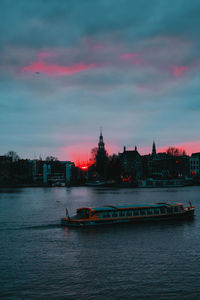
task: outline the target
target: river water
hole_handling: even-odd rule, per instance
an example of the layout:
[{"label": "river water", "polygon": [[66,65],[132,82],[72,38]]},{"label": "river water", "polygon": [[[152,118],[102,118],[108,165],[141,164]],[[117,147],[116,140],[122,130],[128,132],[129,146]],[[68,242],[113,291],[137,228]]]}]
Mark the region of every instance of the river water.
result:
[{"label": "river water", "polygon": [[[0,299],[114,299],[200,299],[200,187],[145,189],[101,189],[81,187],[74,188],[40,188],[0,189]],[[89,228],[65,228],[60,226],[60,218],[65,216],[65,207],[71,215],[80,207],[86,206],[97,207],[104,205],[143,204],[149,204],[157,202],[182,202],[185,206],[190,200],[196,208],[195,220],[157,223],[115,225]]]}]

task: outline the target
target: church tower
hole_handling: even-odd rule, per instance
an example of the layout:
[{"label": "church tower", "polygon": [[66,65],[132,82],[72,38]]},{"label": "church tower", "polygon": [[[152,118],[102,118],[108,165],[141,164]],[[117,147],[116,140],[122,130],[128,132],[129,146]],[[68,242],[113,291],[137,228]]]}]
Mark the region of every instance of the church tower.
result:
[{"label": "church tower", "polygon": [[152,156],[155,157],[156,155],[156,150],[155,141],[153,141],[152,152]]},{"label": "church tower", "polygon": [[103,140],[102,129],[100,129],[100,133],[98,147],[98,152],[104,154],[106,154],[105,148],[104,147],[105,145]]},{"label": "church tower", "polygon": [[108,158],[106,153],[104,141],[103,140],[102,129],[100,129],[100,134],[99,138],[98,149],[96,159],[96,164],[97,172],[99,173],[100,177],[105,179],[107,176],[107,166]]}]

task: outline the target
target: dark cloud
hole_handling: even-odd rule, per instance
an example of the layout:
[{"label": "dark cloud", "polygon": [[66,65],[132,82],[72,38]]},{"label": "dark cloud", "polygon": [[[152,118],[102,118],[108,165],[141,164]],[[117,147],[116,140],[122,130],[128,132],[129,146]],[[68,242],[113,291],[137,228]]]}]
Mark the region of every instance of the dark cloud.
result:
[{"label": "dark cloud", "polygon": [[1,40],[1,45],[8,44],[33,47],[45,47],[54,45],[59,46],[66,46],[74,43],[83,37],[88,36],[96,37],[101,40],[106,37],[115,40],[120,41],[125,40],[129,42],[137,41],[146,37],[162,34],[167,35],[177,35],[188,36],[188,38],[195,37],[199,39],[197,31],[200,21],[199,16],[200,2],[195,0],[191,2],[182,0],[173,1],[155,0],[149,1],[145,0],[139,1],[109,1],[105,0],[99,1],[67,1],[63,0],[57,1],[22,1],[24,0],[14,1],[5,0],[1,1],[0,26],[2,35]]},{"label": "dark cloud", "polygon": [[141,143],[144,147],[149,140],[157,137],[162,145],[198,139],[199,125],[198,119],[199,99],[200,38],[199,34],[200,20],[199,15],[200,1],[172,0],[142,0],[138,1],[126,0],[79,1],[53,0],[36,0],[32,1],[22,0],[0,0],[0,104],[1,124],[0,131],[2,147],[0,152],[7,152],[8,148],[23,152],[25,148],[27,155],[44,151],[50,155],[48,148],[55,152],[66,145],[82,143],[90,136],[89,142],[95,141],[101,124],[105,129],[107,140],[111,140],[121,147],[125,144]]}]

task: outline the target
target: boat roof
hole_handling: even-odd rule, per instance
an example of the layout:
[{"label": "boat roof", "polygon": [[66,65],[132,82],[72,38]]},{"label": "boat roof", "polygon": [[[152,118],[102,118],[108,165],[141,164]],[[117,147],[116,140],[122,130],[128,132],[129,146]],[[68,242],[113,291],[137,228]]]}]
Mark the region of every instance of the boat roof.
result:
[{"label": "boat roof", "polygon": [[140,208],[157,208],[165,206],[182,205],[181,203],[170,204],[168,203],[157,203],[153,204],[146,204],[128,205],[119,205],[121,206],[110,205],[99,207],[92,208],[90,207],[79,208],[78,210],[83,209],[92,209],[94,211],[105,211],[110,210],[123,209]]}]

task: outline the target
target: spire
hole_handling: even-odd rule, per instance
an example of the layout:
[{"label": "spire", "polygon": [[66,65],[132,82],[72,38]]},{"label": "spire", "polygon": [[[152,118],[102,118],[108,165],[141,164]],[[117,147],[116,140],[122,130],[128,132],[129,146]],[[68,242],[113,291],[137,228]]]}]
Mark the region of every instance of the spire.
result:
[{"label": "spire", "polygon": [[104,148],[104,144],[102,132],[102,127],[100,127],[100,133],[98,146],[99,150],[105,149]]},{"label": "spire", "polygon": [[102,136],[102,127],[100,127],[100,136]]},{"label": "spire", "polygon": [[105,148],[104,146],[105,146],[103,139],[102,130],[102,128],[100,128],[100,133],[98,147],[96,159],[96,168],[98,173],[101,179],[102,178],[107,178],[107,160],[108,160]]},{"label": "spire", "polygon": [[156,150],[155,141],[153,141],[152,152],[152,156],[156,156]]}]

